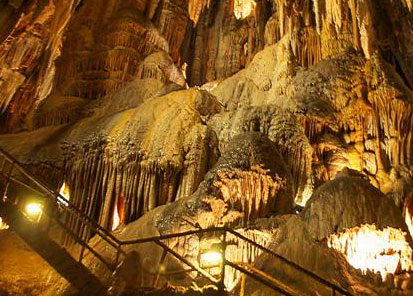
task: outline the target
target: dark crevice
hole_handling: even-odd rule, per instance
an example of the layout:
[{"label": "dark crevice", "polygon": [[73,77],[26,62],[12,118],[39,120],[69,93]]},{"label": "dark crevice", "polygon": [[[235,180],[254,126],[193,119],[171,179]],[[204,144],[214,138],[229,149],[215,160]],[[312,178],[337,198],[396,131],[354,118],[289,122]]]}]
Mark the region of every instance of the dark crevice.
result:
[{"label": "dark crevice", "polygon": [[392,65],[395,70],[405,84],[409,89],[413,89],[411,84],[408,79],[403,70],[402,64],[400,62],[397,56],[393,53],[391,49],[387,49],[383,50],[382,48],[382,55],[385,60],[388,64]]}]

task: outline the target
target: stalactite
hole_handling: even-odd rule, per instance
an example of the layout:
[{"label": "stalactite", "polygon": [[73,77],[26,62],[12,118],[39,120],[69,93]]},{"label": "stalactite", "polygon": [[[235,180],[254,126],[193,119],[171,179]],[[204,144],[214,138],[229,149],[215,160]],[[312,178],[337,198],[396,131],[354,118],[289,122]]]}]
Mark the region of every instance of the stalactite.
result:
[{"label": "stalactite", "polygon": [[[145,7],[142,3],[124,2],[108,6],[103,17],[97,12],[92,13],[86,9],[94,7],[97,2],[92,0],[81,7],[72,21],[69,25],[61,56],[58,61],[54,87],[49,96],[38,105],[33,121],[35,127],[68,123],[78,118],[79,108],[89,100],[94,100],[111,94],[137,78],[143,79],[148,78],[158,79],[164,83],[173,82],[184,85],[185,81],[181,73],[168,56],[167,52],[178,53],[181,41],[173,41],[172,38],[183,38],[182,30],[186,27],[185,18],[175,18],[160,20],[159,30],[151,23],[143,20],[142,14]],[[168,18],[168,14],[176,11],[177,5],[171,11],[168,3],[164,3],[162,10],[161,18]],[[98,21],[101,16],[105,21]],[[129,9],[135,6],[140,9]],[[152,61],[146,61],[149,56]],[[78,36],[80,30],[83,34]],[[168,29],[168,33],[163,31]]]},{"label": "stalactite", "polygon": [[[37,102],[45,98],[50,91],[52,82],[54,77],[54,62],[59,55],[64,31],[71,17],[73,9],[76,7],[78,1],[73,0],[63,3],[55,4],[51,1],[47,1],[41,4],[34,3],[27,5],[24,11],[20,16],[14,28],[7,38],[0,46],[0,62],[3,66],[0,72],[0,112],[4,112],[13,103],[13,107],[9,109],[8,120],[8,128],[20,124],[21,118],[27,115],[33,108]],[[36,65],[41,61],[43,62],[41,66]],[[54,15],[60,15],[56,19]]]},{"label": "stalactite", "polygon": [[392,165],[392,166],[405,165],[410,165],[411,151],[410,152],[411,142],[411,128],[413,127],[412,112],[411,106],[398,99],[392,99],[399,95],[393,91],[395,90],[386,89],[373,92],[371,98],[376,114],[382,114],[377,118],[378,122],[379,132],[384,135],[386,153]]},{"label": "stalactite", "polygon": [[197,24],[198,21],[201,13],[203,9],[208,8],[209,8],[211,0],[188,0],[188,10],[190,18],[194,23],[195,24]]},{"label": "stalactite", "polygon": [[[174,200],[179,197],[175,195],[179,184],[176,179],[179,174],[179,168],[168,166],[164,168],[155,163],[148,163],[138,156],[129,158],[129,161],[123,164],[111,161],[92,151],[82,156],[76,163],[67,162],[69,177],[69,181],[73,188],[72,192],[73,202],[83,209],[88,210],[95,219],[100,220],[102,226],[110,228],[111,220],[113,216],[113,212],[116,204],[120,205],[117,196],[123,196],[124,223],[128,223],[136,219],[148,211],[158,206]],[[172,191],[155,191],[156,187],[172,187]],[[83,203],[87,200],[89,205]],[[95,215],[100,212],[100,215]]]},{"label": "stalactite", "polygon": [[156,25],[159,31],[165,38],[169,45],[169,52],[172,58],[175,63],[180,64],[180,48],[184,39],[189,22],[188,9],[172,1],[168,0],[163,2],[162,9],[158,21],[157,19]]},{"label": "stalactite", "polygon": [[[367,57],[370,57],[372,53],[371,40],[371,18],[369,14],[369,4],[365,1],[358,4],[354,1],[345,2],[340,0],[324,1],[313,1],[312,12],[308,1],[292,1],[274,0],[274,13],[270,20],[266,26],[266,39],[267,43],[272,44],[278,41],[285,35],[289,35],[294,53],[302,66],[308,67],[317,63],[322,59],[335,55],[350,46],[362,50]],[[360,21],[358,20],[360,15],[366,16]],[[348,12],[351,11],[351,19]]]},{"label": "stalactite", "polygon": [[306,67],[317,64],[322,58],[322,48],[321,41],[319,37],[316,32],[313,28],[306,28],[302,30],[302,35],[298,38],[300,39],[297,43],[297,47],[296,52],[298,52],[298,58],[302,66]]},{"label": "stalactite", "polygon": [[[267,6],[262,3],[258,3],[255,7],[255,13],[251,13],[247,18],[238,20],[234,14],[234,1],[227,0],[217,2],[201,14],[196,27],[196,34],[190,42],[196,42],[197,44],[194,54],[190,54],[188,76],[190,85],[201,85],[206,82],[228,77],[246,67],[251,61],[257,52],[264,47],[264,36],[266,19],[258,17],[261,14],[267,14]],[[185,50],[190,52],[189,41],[187,41]],[[251,1],[244,2],[248,5]]]},{"label": "stalactite", "polygon": [[359,29],[357,19],[357,11],[356,2],[355,0],[351,0],[351,8],[352,20],[353,28],[354,44],[356,45],[356,49],[361,49],[361,45]]},{"label": "stalactite", "polygon": [[[226,259],[237,264],[241,265],[245,263],[253,265],[256,259],[262,254],[262,250],[250,244],[245,241],[234,236],[230,234],[227,239],[228,239],[228,246],[226,250]],[[245,237],[266,248],[271,239],[271,233],[263,231],[246,229],[237,229],[237,231]],[[227,267],[225,271],[225,284],[229,291],[230,291],[238,284],[241,279],[241,273],[233,268]]]},{"label": "stalactite", "polygon": [[344,254],[351,265],[365,273],[369,270],[380,273],[384,281],[386,278],[387,274],[394,274],[403,271],[410,271],[412,268],[412,250],[407,241],[405,233],[400,230],[389,227],[380,230],[374,225],[363,225],[360,227],[356,227],[351,229],[347,229],[343,232],[338,234],[334,234],[327,238],[327,242],[328,246]]},{"label": "stalactite", "polygon": [[[146,105],[139,106],[139,117],[129,110],[115,116],[116,121],[110,132],[110,136],[99,137],[78,141],[73,139],[63,147],[65,154],[65,173],[68,185],[71,189],[71,198],[76,205],[87,212],[104,227],[110,228],[116,203],[119,211],[123,211],[123,222],[128,223],[135,220],[147,212],[157,207],[174,201],[183,196],[188,196],[195,191],[209,168],[215,163],[216,152],[213,135],[209,129],[201,124],[197,108],[203,108],[201,100],[205,105],[201,112],[206,115],[213,106],[208,105],[207,100],[212,100],[207,93],[196,90],[189,90],[170,94],[168,98],[161,97],[156,100],[149,100]],[[152,115],[145,112],[155,106],[159,109]],[[142,126],[150,126],[154,128],[142,133]],[[123,202],[119,202],[119,197],[123,197]],[[163,133],[167,130],[168,134]]]},{"label": "stalactite", "polygon": [[267,171],[258,166],[252,167],[250,171],[244,171],[237,169],[228,172],[224,171],[218,173],[219,178],[214,184],[220,191],[225,202],[230,204],[232,208],[236,209],[243,213],[244,213],[244,221],[253,221],[259,217],[264,217],[268,216],[270,212],[274,210],[278,190],[283,186],[283,180],[276,175],[274,179],[269,175]]},{"label": "stalactite", "polygon": [[256,2],[253,0],[234,0],[234,13],[237,19],[243,19],[251,15],[253,11],[254,11],[256,6]]}]

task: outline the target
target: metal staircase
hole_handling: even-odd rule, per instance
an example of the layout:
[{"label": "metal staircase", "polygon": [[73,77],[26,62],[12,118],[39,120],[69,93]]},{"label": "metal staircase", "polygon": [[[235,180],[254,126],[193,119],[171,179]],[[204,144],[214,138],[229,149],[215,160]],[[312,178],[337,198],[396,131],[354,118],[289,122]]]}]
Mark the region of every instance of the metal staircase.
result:
[{"label": "metal staircase", "polygon": [[14,231],[38,254],[46,261],[61,275],[69,282],[83,295],[106,295],[106,289],[102,283],[82,264],[75,260],[68,251],[63,248],[49,237],[47,234],[34,224],[20,211],[14,206],[10,204],[4,204],[0,209],[0,215],[12,226]]},{"label": "metal staircase", "polygon": [[[61,275],[69,281],[78,290],[80,295],[107,295],[113,293],[94,274],[82,263],[86,253],[100,261],[113,273],[127,255],[123,249],[127,246],[151,243],[163,249],[157,272],[153,276],[153,283],[155,287],[161,276],[167,277],[160,269],[167,255],[175,258],[184,266],[190,267],[183,272],[196,273],[220,289],[225,290],[224,281],[225,269],[232,268],[242,274],[239,294],[244,296],[244,285],[246,277],[250,277],[262,285],[282,295],[293,296],[306,294],[258,269],[248,262],[232,262],[226,258],[224,248],[219,277],[210,273],[210,269],[201,267],[201,264],[192,262],[168,246],[167,240],[196,235],[213,234],[221,236],[225,248],[229,239],[242,241],[250,247],[260,250],[261,254],[266,254],[311,281],[323,287],[323,291],[330,291],[332,295],[343,295],[352,296],[349,292],[271,251],[232,229],[226,228],[219,228],[201,229],[180,233],[127,241],[120,241],[109,231],[102,227],[73,204],[32,174],[14,158],[6,152],[0,149],[0,215],[20,237]],[[22,192],[33,192],[42,204],[42,216],[33,218],[25,212],[24,208],[30,201],[26,198],[22,198]],[[91,235],[97,237],[113,249],[114,257],[109,259],[100,253],[90,242]],[[71,221],[75,220],[78,227],[74,231],[63,217],[70,217]],[[63,236],[56,240],[56,231],[49,231],[58,227]],[[73,246],[77,247],[78,252],[73,252]]]}]

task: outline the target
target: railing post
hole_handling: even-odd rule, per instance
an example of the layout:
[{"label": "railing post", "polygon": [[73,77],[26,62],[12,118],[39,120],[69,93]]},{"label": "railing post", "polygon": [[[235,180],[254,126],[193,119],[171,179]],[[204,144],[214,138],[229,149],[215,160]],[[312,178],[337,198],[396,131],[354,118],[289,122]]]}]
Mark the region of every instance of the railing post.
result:
[{"label": "railing post", "polygon": [[13,161],[9,171],[6,184],[3,195],[3,201],[4,203],[6,199],[9,186],[12,173],[14,168],[15,162]]},{"label": "railing post", "polygon": [[3,156],[2,160],[2,164],[0,170],[0,172],[2,172],[6,163],[6,160]]},{"label": "railing post", "polygon": [[53,220],[55,214],[54,211],[54,202],[53,197],[49,199],[48,198],[46,205],[46,213],[48,217],[47,225],[45,231],[48,236],[52,223],[52,219]]},{"label": "railing post", "polygon": [[157,272],[153,283],[153,286],[155,289],[158,282],[160,275],[160,270],[165,260],[167,253],[166,249],[164,249],[161,257]]},{"label": "railing post", "polygon": [[79,257],[79,262],[81,263],[83,259],[84,256],[85,246],[83,243],[82,246]]},{"label": "railing post", "polygon": [[332,296],[336,296],[336,291],[334,287],[332,289]]},{"label": "railing post", "polygon": [[222,258],[221,271],[221,275],[219,285],[218,289],[219,288],[223,293],[225,290],[225,276],[226,258],[226,250],[227,244],[226,240],[227,236],[227,232],[225,229],[223,232],[223,237],[222,241],[223,243]]},{"label": "railing post", "polygon": [[117,249],[116,257],[115,262],[115,268],[117,267],[119,263],[120,255],[122,247],[122,245],[120,244]]},{"label": "railing post", "polygon": [[245,289],[246,275],[243,273],[242,272],[241,279],[240,295],[240,296],[244,296],[245,294]]}]

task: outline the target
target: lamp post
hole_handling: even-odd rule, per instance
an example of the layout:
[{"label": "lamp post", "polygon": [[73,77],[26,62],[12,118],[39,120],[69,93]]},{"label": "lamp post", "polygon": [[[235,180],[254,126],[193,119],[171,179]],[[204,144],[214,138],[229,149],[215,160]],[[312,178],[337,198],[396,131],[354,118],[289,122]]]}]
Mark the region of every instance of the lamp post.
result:
[{"label": "lamp post", "polygon": [[218,286],[219,290],[224,291],[225,289],[225,282],[224,284],[225,276],[225,262],[226,240],[226,232],[224,232],[222,238],[212,237],[202,237],[200,241],[200,249],[198,258],[199,264],[201,268],[206,269],[212,270],[212,275],[219,278],[219,282]]}]

